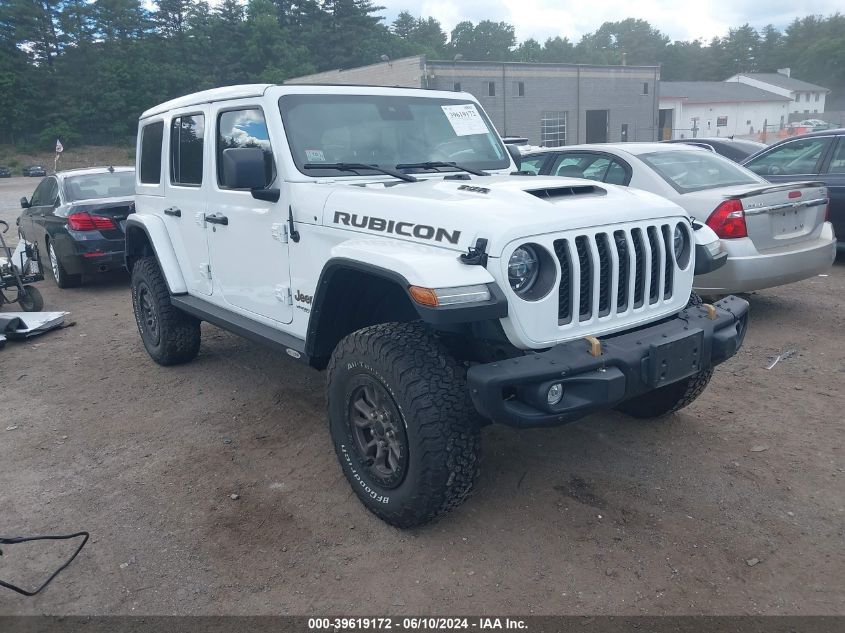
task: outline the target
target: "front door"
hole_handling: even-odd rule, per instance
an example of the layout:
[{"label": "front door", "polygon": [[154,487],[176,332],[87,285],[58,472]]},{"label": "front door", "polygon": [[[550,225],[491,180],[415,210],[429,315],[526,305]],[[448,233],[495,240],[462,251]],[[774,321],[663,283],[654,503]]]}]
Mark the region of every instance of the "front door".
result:
[{"label": "front door", "polygon": [[271,202],[254,199],[249,190],[226,189],[222,184],[221,156],[225,149],[243,147],[260,147],[265,154],[265,186],[272,186],[277,177],[273,152],[273,144],[262,107],[246,102],[239,106],[228,102],[213,109],[214,120],[215,166],[212,176],[212,189],[206,214],[207,231],[211,255],[211,273],[216,292],[221,292],[224,303],[250,315],[259,315],[280,323],[291,323],[293,314],[293,294],[291,290],[287,240],[285,229],[288,216],[288,205],[283,188],[279,202]]},{"label": "front door", "polygon": [[828,188],[829,201],[829,218],[833,225],[834,232],[840,241],[845,240],[845,136],[839,136],[836,141],[837,145],[822,175],[822,179]]},{"label": "front door", "polygon": [[586,110],[586,143],[606,143],[608,140],[608,110]]},{"label": "front door", "polygon": [[208,106],[196,106],[191,108],[173,112],[165,133],[167,140],[165,179],[167,191],[163,217],[173,244],[191,294],[208,295],[212,294],[208,240],[204,217],[213,174],[211,157],[203,149],[214,140],[207,129]]}]

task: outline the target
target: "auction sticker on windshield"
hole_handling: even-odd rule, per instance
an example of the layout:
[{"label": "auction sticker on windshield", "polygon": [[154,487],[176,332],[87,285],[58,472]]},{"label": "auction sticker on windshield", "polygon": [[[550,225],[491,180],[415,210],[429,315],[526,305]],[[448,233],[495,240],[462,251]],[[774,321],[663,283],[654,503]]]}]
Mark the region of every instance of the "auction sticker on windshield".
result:
[{"label": "auction sticker on windshield", "polygon": [[441,106],[454,131],[457,136],[461,136],[477,134],[484,134],[488,133],[488,129],[485,123],[474,104],[462,104],[458,105],[445,105]]}]

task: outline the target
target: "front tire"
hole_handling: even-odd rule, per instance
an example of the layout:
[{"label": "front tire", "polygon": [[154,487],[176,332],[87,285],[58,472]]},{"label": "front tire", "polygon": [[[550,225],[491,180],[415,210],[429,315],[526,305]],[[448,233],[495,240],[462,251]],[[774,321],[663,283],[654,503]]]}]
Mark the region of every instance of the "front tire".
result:
[{"label": "front tire", "polygon": [[132,271],[131,287],[134,315],[144,346],[156,363],[166,366],[184,363],[194,359],[199,352],[201,337],[199,320],[174,307],[171,303],[169,290],[155,257],[144,257],[135,262]]},{"label": "front tire", "polygon": [[[638,419],[652,419],[667,416],[689,405],[702,393],[709,383],[714,370],[710,368],[699,372],[687,378],[631,399],[618,406],[617,410]],[[701,306],[705,301],[697,294],[692,291],[687,307]]]},{"label": "front tire", "polygon": [[636,397],[624,402],[617,407],[619,411],[637,419],[652,419],[667,416],[691,404],[706,388],[713,374],[713,369],[711,368],[697,373],[687,378]]},{"label": "front tire", "polygon": [[421,323],[391,323],[368,327],[348,335],[336,347],[328,368],[328,410],[331,435],[344,474],[361,502],[378,517],[395,527],[408,528],[424,524],[456,507],[469,495],[477,476],[480,451],[480,432],[465,385],[465,371]]}]

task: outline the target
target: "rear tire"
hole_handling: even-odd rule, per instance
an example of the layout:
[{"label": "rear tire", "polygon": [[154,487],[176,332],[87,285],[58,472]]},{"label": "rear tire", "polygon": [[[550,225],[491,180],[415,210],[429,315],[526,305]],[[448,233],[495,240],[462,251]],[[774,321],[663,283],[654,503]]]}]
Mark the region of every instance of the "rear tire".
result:
[{"label": "rear tire", "polygon": [[136,321],[144,346],[155,362],[165,366],[184,363],[194,359],[198,354],[201,340],[200,321],[173,306],[170,301],[170,293],[155,257],[144,257],[135,262],[132,272],[131,286],[133,306]]},{"label": "rear tire", "polygon": [[24,286],[19,293],[18,302],[22,310],[26,312],[38,312],[44,309],[44,302],[43,297],[38,289],[33,286]]},{"label": "rear tire", "polygon": [[456,507],[468,496],[477,477],[480,451],[480,432],[465,384],[465,371],[421,323],[391,323],[368,327],[348,335],[336,347],[328,367],[328,410],[331,435],[344,474],[365,507],[386,522],[400,528],[408,528],[424,524]]},{"label": "rear tire", "polygon": [[53,246],[52,241],[47,241],[48,254],[52,273],[58,287],[62,289],[74,287],[81,285],[81,275],[74,275],[68,274],[57,255]]}]

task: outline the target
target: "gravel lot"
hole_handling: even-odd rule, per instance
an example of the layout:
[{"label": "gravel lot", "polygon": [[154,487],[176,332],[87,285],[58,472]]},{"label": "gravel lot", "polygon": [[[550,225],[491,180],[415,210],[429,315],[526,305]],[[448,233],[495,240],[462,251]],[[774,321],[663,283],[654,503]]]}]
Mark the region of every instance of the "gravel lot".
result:
[{"label": "gravel lot", "polygon": [[[519,432],[503,427],[486,428],[481,480],[473,497],[453,514],[426,528],[403,532],[381,523],[362,508],[343,477],[329,441],[324,412],[324,375],[206,324],[202,350],[195,363],[173,369],[156,366],[143,350],[133,321],[126,276],[116,276],[78,289],[59,291],[50,278],[40,284],[49,309],[69,310],[76,325],[0,351],[0,465],[0,535],[90,531],[93,539],[72,566],[40,597],[24,598],[0,589],[0,614],[402,614],[406,613],[627,614],[845,614],[845,475],[843,457],[845,394],[845,266],[840,260],[828,275],[753,295],[751,328],[742,352],[720,368],[706,393],[692,406],[664,422],[639,423],[610,412],[562,428]],[[0,578],[33,585],[71,549],[66,544],[4,546]],[[0,219],[15,221],[18,197],[31,194],[37,179],[0,180]],[[770,359],[788,349],[796,353],[767,371]]]}]

